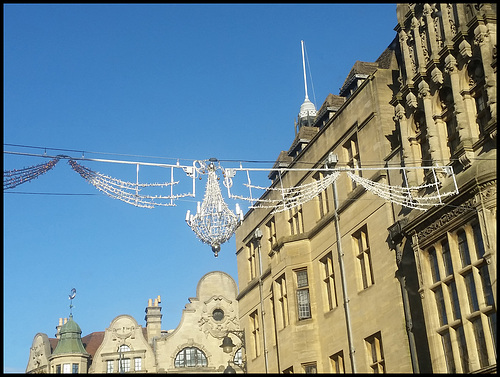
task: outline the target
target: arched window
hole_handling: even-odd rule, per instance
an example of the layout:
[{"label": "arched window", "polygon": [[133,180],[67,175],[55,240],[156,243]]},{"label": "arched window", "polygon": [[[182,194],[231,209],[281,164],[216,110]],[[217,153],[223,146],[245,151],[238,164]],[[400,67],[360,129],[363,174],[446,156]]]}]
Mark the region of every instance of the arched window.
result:
[{"label": "arched window", "polygon": [[487,104],[488,98],[485,86],[485,78],[482,63],[476,59],[470,62],[467,69],[471,94],[475,101],[476,109],[476,119],[479,129],[479,133],[483,134],[490,119],[492,118]]},{"label": "arched window", "polygon": [[450,156],[453,156],[457,148],[460,141],[458,132],[457,127],[457,121],[454,112],[455,111],[454,102],[452,91],[450,87],[445,86],[440,90],[439,94],[443,111],[442,116],[442,120],[446,123],[447,131],[447,135],[448,147],[450,152]]},{"label": "arched window", "polygon": [[176,356],[174,364],[175,368],[194,367],[203,367],[207,366],[207,360],[205,354],[199,349],[195,347],[186,347],[179,352]]},{"label": "arched window", "polygon": [[124,344],[120,346],[118,350],[118,352],[126,352],[130,351],[130,347]]}]

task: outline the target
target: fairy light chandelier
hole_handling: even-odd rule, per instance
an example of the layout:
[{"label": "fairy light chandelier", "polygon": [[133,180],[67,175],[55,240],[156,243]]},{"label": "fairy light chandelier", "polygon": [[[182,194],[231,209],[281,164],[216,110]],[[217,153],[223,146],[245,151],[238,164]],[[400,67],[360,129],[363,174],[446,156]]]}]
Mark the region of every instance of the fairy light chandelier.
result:
[{"label": "fairy light chandelier", "polygon": [[219,168],[215,166],[216,159],[212,158],[207,166],[201,161],[199,161],[198,173],[208,175],[204,198],[202,203],[198,202],[196,214],[192,215],[188,209],[185,221],[201,241],[210,245],[216,258],[220,249],[220,245],[229,240],[243,219],[243,213],[237,203],[236,206],[236,214],[231,211],[223,199],[216,172]]}]

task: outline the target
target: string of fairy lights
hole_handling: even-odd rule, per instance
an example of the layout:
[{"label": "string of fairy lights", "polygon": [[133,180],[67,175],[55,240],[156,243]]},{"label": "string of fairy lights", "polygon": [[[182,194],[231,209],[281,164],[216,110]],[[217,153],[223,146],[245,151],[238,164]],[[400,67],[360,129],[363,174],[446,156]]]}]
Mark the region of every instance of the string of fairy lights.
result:
[{"label": "string of fairy lights", "polygon": [[[310,183],[292,187],[283,187],[281,179],[280,180],[281,187],[265,187],[248,184],[243,184],[250,189],[264,190],[269,191],[275,191],[279,192],[279,197],[275,199],[258,198],[258,204],[251,205],[250,208],[273,208],[272,214],[282,212],[304,204],[316,197],[339,177],[341,171],[333,171],[332,173]],[[256,199],[251,197],[246,197],[239,195],[230,195],[231,198],[244,200],[252,202],[256,202]]]},{"label": "string of fairy lights", "polygon": [[52,169],[56,165],[60,158],[55,158],[46,163],[20,169],[16,169],[8,171],[4,171],[4,190],[14,188],[21,184],[28,182],[36,178]]},{"label": "string of fairy lights", "polygon": [[[442,205],[445,197],[459,193],[453,171],[449,166],[433,166],[425,168],[434,181],[420,186],[407,186],[404,178],[402,186],[391,185],[370,180],[361,176],[362,168],[330,167],[312,168],[285,168],[281,167],[268,169],[245,167],[241,161],[238,168],[224,168],[217,159],[195,160],[192,165],[166,164],[83,158],[77,159],[65,155],[49,156],[38,156],[52,159],[48,162],[24,168],[4,171],[4,191],[33,180],[53,169],[61,159],[67,159],[71,168],[96,189],[110,197],[138,207],[151,208],[158,206],[175,206],[178,199],[188,197],[196,197],[196,181],[206,174],[207,178],[203,201],[197,203],[195,215],[187,211],[185,222],[203,243],[210,244],[216,257],[220,249],[220,245],[229,240],[243,219],[243,212],[237,203],[234,213],[225,202],[219,184],[220,177],[216,174],[220,171],[230,199],[248,201],[252,209],[269,208],[272,214],[294,209],[319,196],[326,188],[335,183],[341,174],[345,173],[355,183],[373,194],[393,203],[406,207],[425,211],[433,206]],[[96,172],[75,160],[121,163],[136,165],[137,173],[136,182],[127,181]],[[170,181],[157,183],[139,183],[139,169],[141,165],[160,166],[171,170]],[[291,171],[320,172],[312,182],[286,187],[282,179],[284,174]],[[251,174],[257,171],[275,172],[277,177],[275,183],[267,187],[252,184]],[[231,191],[237,171],[246,173],[247,182],[241,184],[249,190],[249,197]],[[178,187],[180,180],[174,180],[174,170],[182,170],[186,177],[193,181],[189,191],[178,193],[173,191]],[[441,192],[442,183],[438,176],[451,177],[455,187],[451,191]],[[414,167],[385,167],[384,169],[398,169],[406,179],[406,170],[419,169]],[[146,194],[146,189],[159,190],[157,194]],[[256,191],[263,191],[259,196],[252,194]],[[419,194],[426,191],[425,195]]]}]

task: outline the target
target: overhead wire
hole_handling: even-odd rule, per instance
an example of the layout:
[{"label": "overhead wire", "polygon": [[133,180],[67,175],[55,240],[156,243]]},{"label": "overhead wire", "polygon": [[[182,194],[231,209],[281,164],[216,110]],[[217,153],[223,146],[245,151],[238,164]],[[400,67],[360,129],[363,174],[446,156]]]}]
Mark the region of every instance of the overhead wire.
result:
[{"label": "overhead wire", "polygon": [[[152,156],[136,154],[128,154],[112,152],[102,152],[90,151],[79,149],[58,148],[38,146],[32,146],[20,144],[3,143],[4,146],[10,146],[22,148],[27,148],[38,149],[48,151],[75,152],[84,154],[109,155],[142,158],[152,158],[179,161],[188,161],[192,162],[197,161],[197,159],[193,159],[174,157],[156,156]],[[282,162],[286,163],[286,161],[274,160],[259,160],[237,159],[217,159],[221,162],[229,162],[252,163],[261,164]],[[365,167],[380,167],[380,161],[370,160],[361,160],[361,164]],[[429,164],[433,162],[430,160],[405,160],[404,164]],[[313,166],[318,165],[318,161],[296,161],[293,163]],[[496,160],[493,158],[471,157],[475,161],[481,161]],[[26,153],[27,156],[42,157],[48,158],[53,156],[31,154]],[[4,150],[4,154],[17,154],[22,155],[22,153],[9,151]],[[340,166],[347,166],[347,162],[339,161],[337,165]],[[401,167],[401,162],[394,162],[394,166]],[[449,162],[443,160],[441,161],[437,161],[444,165]],[[457,159],[450,159],[451,162],[460,161]],[[74,157],[75,160],[84,158],[78,158]],[[391,166],[386,162],[386,166]],[[428,166],[422,166],[422,168],[426,168]]]}]

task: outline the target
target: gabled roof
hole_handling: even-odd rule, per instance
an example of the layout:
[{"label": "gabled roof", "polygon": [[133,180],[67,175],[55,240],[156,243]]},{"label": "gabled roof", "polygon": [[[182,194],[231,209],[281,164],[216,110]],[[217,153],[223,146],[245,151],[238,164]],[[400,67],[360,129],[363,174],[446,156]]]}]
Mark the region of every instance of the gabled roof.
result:
[{"label": "gabled roof", "polygon": [[341,89],[341,93],[343,91],[342,89],[348,86],[357,75],[369,75],[373,73],[377,70],[378,66],[378,63],[374,62],[368,62],[356,61],[350,72],[347,77]]},{"label": "gabled roof", "polygon": [[92,357],[96,354],[95,353],[99,347],[101,345],[104,338],[105,331],[100,331],[98,332],[94,332],[89,334],[82,338],[82,342],[88,354],[89,353]]}]

